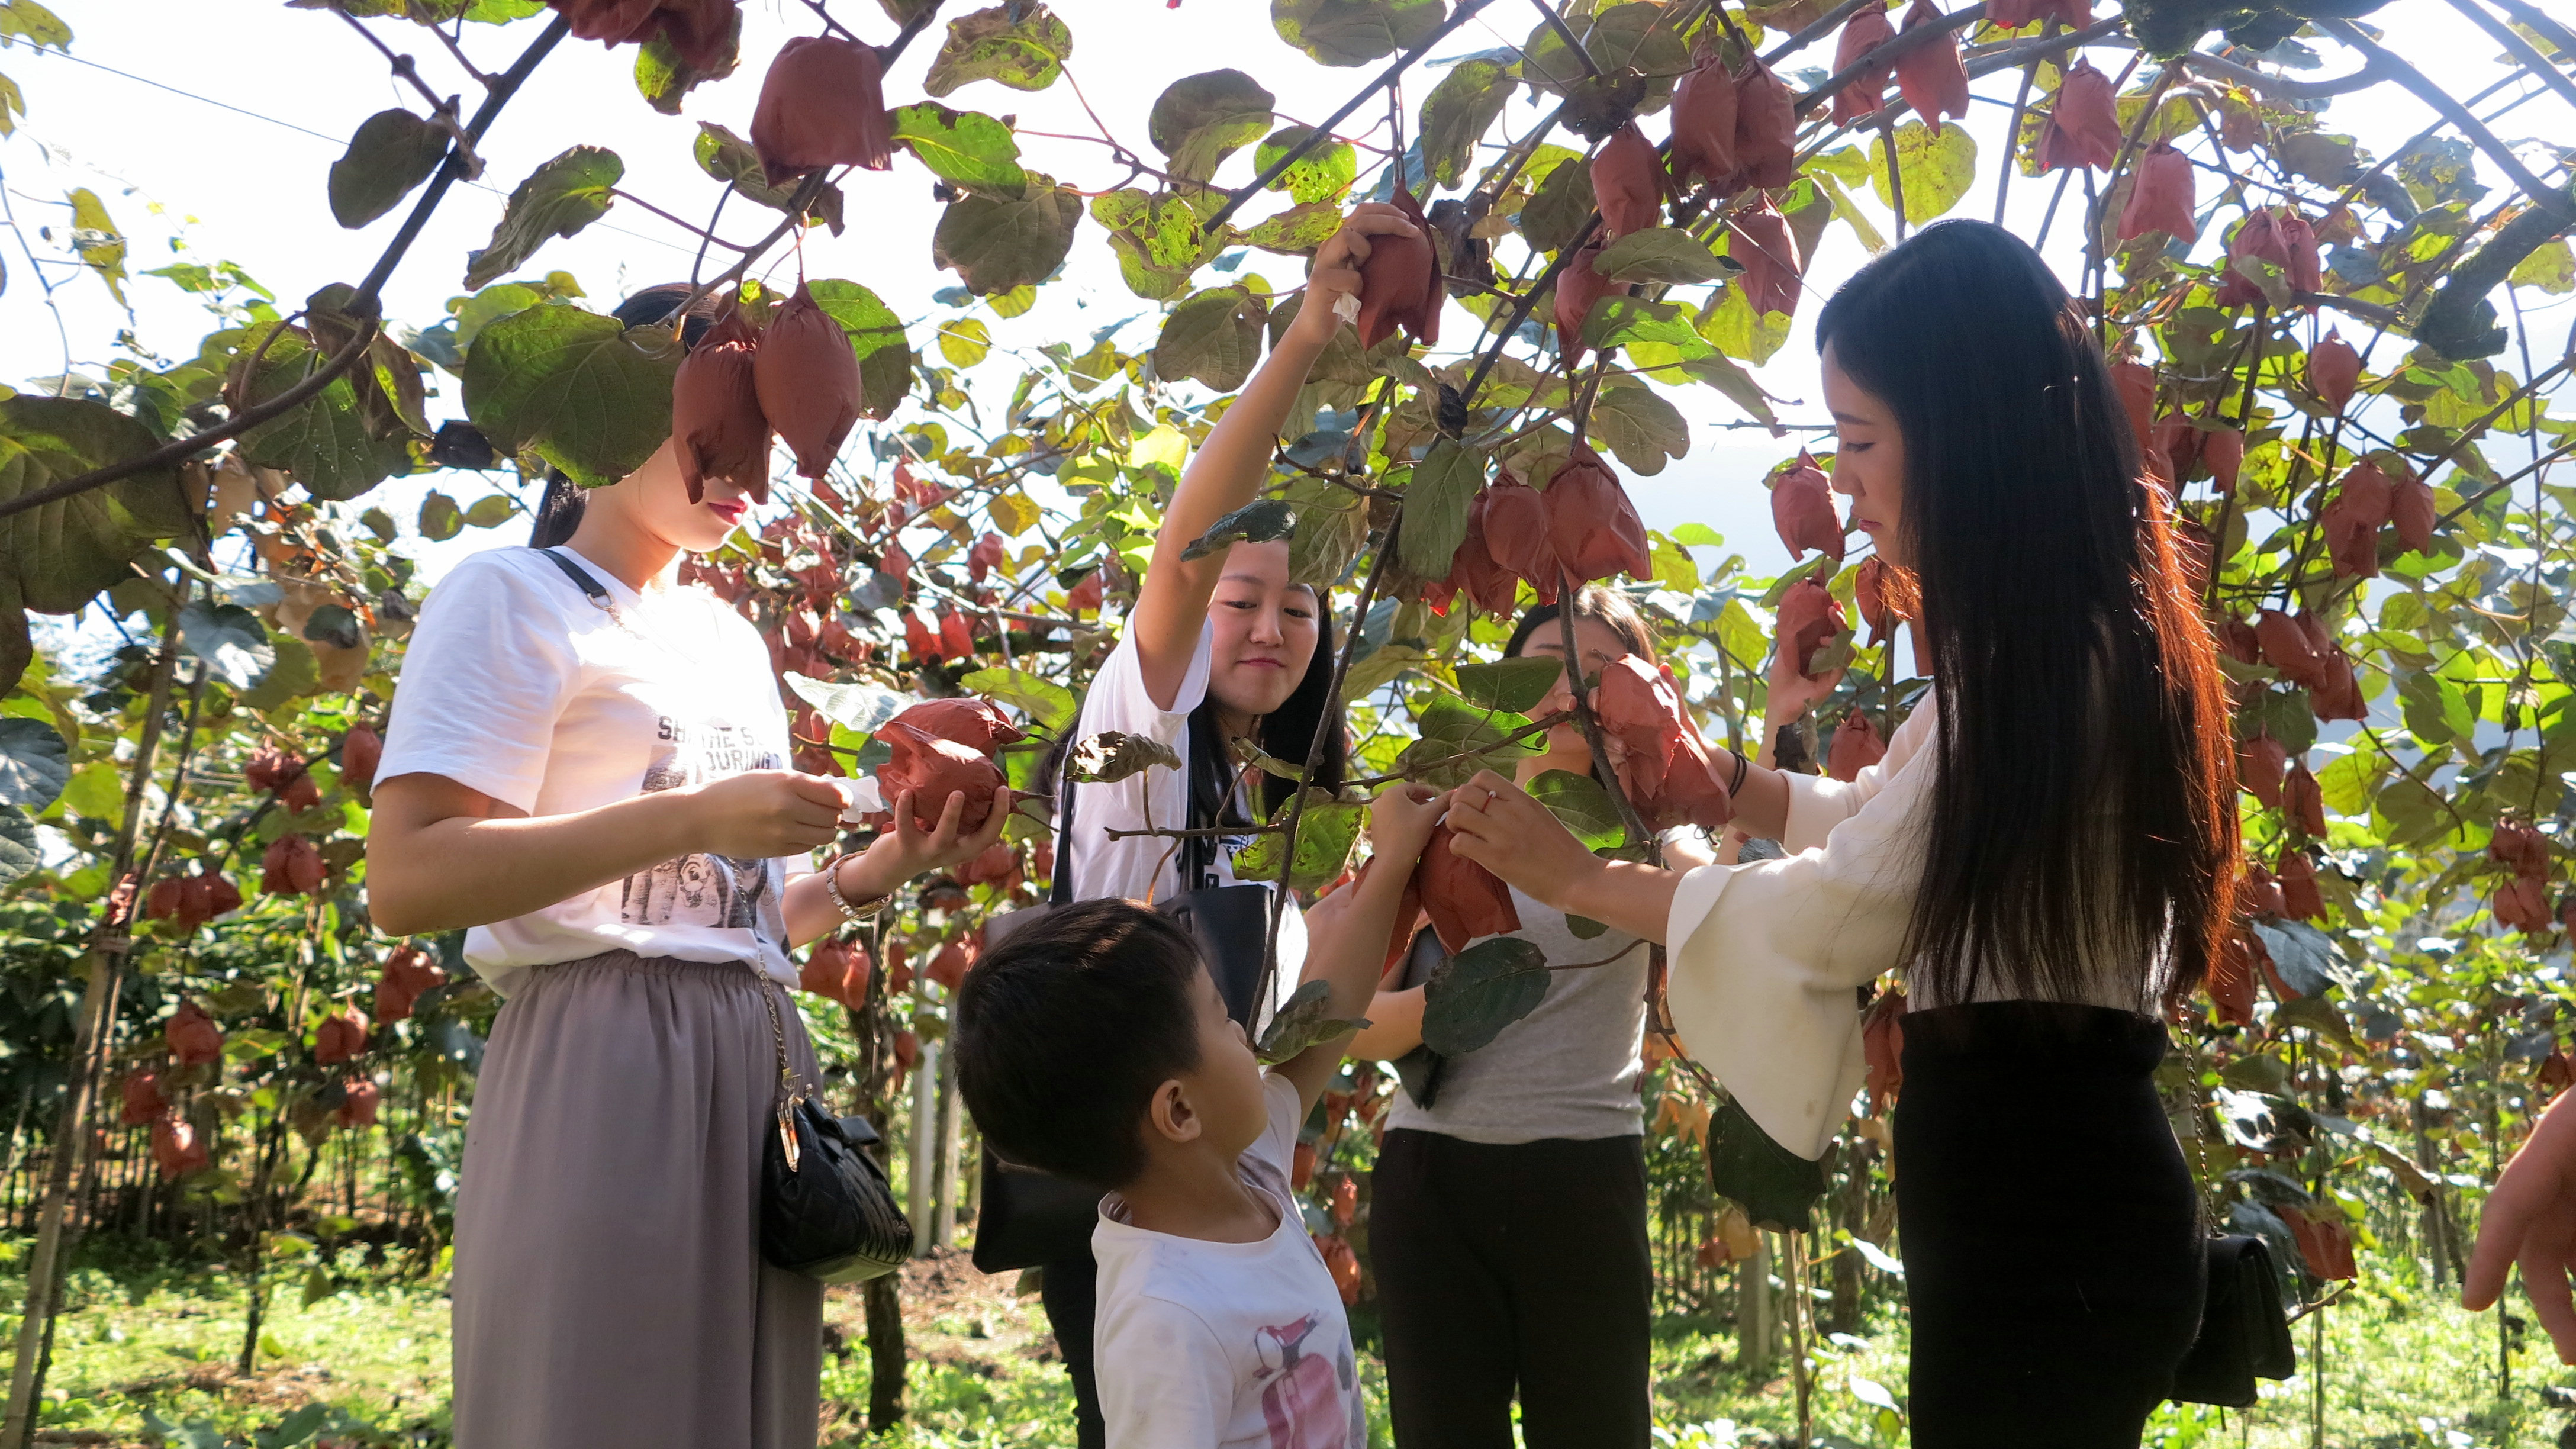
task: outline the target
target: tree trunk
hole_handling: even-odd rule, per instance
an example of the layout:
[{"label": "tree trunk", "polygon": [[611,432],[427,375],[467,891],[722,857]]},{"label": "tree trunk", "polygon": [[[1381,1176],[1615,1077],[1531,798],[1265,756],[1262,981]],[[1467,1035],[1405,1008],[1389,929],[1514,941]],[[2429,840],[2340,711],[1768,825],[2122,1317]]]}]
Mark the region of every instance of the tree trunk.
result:
[{"label": "tree trunk", "polygon": [[935,1248],[953,1247],[960,1194],[958,1182],[958,1143],[960,1135],[961,1099],[956,1083],[956,1067],[952,1053],[940,1052],[940,1103],[934,1140],[934,1151],[932,1239]]},{"label": "tree trunk", "polygon": [[[1857,1240],[1868,1235],[1870,1168],[1876,1145],[1868,1139],[1855,1136],[1841,1143],[1838,1154],[1845,1177],[1832,1202],[1833,1223]],[[1866,1293],[1865,1265],[1857,1250],[1846,1246],[1833,1256],[1831,1295],[1822,1327],[1826,1333],[1858,1333],[1865,1317]]]},{"label": "tree trunk", "polygon": [[909,1123],[910,1171],[907,1196],[909,1217],[915,1228],[915,1256],[927,1256],[935,1237],[929,1229],[935,1206],[936,1169],[935,1152],[939,1107],[939,1080],[944,1054],[942,1042],[933,1040],[920,1043],[914,1083],[914,1101]]},{"label": "tree trunk", "polygon": [[872,1434],[887,1433],[904,1419],[907,1352],[899,1298],[899,1274],[889,1274],[869,1281],[864,1288],[867,1333],[871,1364],[869,1429]]},{"label": "tree trunk", "polygon": [[1768,1285],[1772,1272],[1771,1233],[1756,1231],[1756,1248],[1750,1259],[1738,1265],[1736,1312],[1741,1364],[1748,1385],[1756,1387],[1769,1381],[1772,1373],[1774,1327],[1773,1298]]},{"label": "tree trunk", "polygon": [[77,1240],[68,1212],[89,1136],[91,1106],[109,1054],[123,959],[131,943],[125,931],[141,905],[141,887],[123,888],[134,865],[134,848],[147,786],[151,779],[171,696],[176,657],[175,604],[157,659],[138,747],[129,773],[121,826],[108,879],[114,884],[90,942],[87,971],[63,1103],[56,1122],[34,1248],[28,1259],[26,1298],[5,1418],[0,1420],[0,1449],[24,1449],[31,1439],[52,1320],[59,1308],[69,1255]]}]

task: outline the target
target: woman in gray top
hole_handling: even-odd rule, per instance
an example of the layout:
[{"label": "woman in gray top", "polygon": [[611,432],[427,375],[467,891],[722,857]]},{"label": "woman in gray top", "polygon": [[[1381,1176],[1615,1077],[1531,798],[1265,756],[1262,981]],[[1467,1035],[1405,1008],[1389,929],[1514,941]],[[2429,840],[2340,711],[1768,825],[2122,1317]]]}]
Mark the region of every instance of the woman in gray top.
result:
[{"label": "woman in gray top", "polygon": [[[1521,931],[1555,965],[1600,964],[1555,972],[1542,1004],[1479,1050],[1440,1062],[1434,1085],[1399,1091],[1373,1176],[1370,1244],[1380,1294],[1392,1416],[1401,1449],[1507,1449],[1516,1399],[1526,1449],[1579,1445],[1642,1449],[1649,1441],[1651,1276],[1639,1092],[1649,945],[1617,929],[1577,938],[1564,914],[1515,889]],[[1589,585],[1574,599],[1574,631],[1587,676],[1620,657],[1659,658],[1652,633],[1623,594]],[[1421,1047],[1422,987],[1380,991],[1351,1055],[1391,1060]],[[1520,764],[1522,784],[1549,770],[1594,773],[1582,732],[1569,720],[1548,732],[1545,752]],[[1521,619],[1507,654],[1563,657],[1559,608],[1543,604]],[[1682,870],[1714,858],[1696,831],[1666,842],[1666,853]],[[1538,713],[1571,708],[1563,683]]]}]

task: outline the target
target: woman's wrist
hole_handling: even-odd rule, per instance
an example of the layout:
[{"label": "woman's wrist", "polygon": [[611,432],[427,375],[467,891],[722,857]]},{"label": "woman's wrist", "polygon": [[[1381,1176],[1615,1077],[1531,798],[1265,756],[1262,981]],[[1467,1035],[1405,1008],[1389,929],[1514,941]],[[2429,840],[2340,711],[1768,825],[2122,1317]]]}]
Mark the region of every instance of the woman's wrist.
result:
[{"label": "woman's wrist", "polygon": [[1547,893],[1531,892],[1552,907],[1568,915],[1577,915],[1598,920],[1596,896],[1609,878],[1610,862],[1586,851],[1581,857],[1581,863],[1557,874]]},{"label": "woman's wrist", "polygon": [[828,886],[855,908],[890,896],[908,880],[900,864],[878,859],[878,850],[889,843],[890,837],[880,837],[879,842],[863,852],[837,857],[825,870]]}]

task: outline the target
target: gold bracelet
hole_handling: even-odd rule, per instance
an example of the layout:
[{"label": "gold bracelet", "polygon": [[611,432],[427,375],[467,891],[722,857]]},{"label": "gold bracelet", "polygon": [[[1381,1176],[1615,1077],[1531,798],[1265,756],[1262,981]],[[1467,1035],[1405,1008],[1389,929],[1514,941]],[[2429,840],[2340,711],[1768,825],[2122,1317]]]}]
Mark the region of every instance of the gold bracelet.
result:
[{"label": "gold bracelet", "polygon": [[838,870],[842,862],[850,857],[845,853],[833,858],[823,871],[829,898],[848,923],[858,924],[880,912],[892,898],[891,893],[880,894],[858,903],[851,902],[842,891],[838,879]]}]

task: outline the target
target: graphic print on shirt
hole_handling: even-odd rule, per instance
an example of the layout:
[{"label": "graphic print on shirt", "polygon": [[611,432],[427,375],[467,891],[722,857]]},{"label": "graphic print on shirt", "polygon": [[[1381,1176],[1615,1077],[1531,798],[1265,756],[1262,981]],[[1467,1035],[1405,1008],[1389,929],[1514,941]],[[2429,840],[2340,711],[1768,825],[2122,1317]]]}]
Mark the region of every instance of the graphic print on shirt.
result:
[{"label": "graphic print on shirt", "polygon": [[[692,925],[748,930],[764,941],[784,941],[782,882],[776,861],[693,852],[626,877],[621,886],[620,918],[625,924],[645,926]],[[639,790],[649,793],[695,785],[747,771],[781,769],[785,763],[774,753],[759,746],[752,728],[727,724],[686,725],[667,715],[659,718],[655,760],[645,771]]]},{"label": "graphic print on shirt", "polygon": [[1291,1323],[1258,1329],[1256,1349],[1265,1372],[1260,1398],[1271,1449],[1356,1449],[1368,1442],[1358,1394],[1355,1365],[1345,1351],[1336,1362],[1304,1349],[1304,1342],[1322,1323],[1322,1315],[1310,1313]]}]

